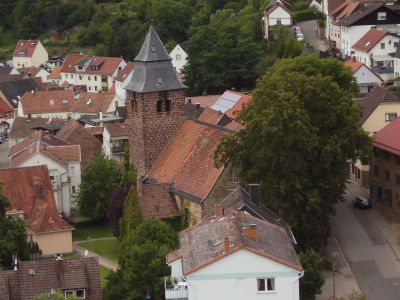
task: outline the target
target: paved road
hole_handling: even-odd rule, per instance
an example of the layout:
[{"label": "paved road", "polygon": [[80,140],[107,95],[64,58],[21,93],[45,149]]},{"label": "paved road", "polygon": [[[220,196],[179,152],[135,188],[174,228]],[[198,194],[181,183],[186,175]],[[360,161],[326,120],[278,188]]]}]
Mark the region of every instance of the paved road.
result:
[{"label": "paved road", "polygon": [[312,45],[315,50],[320,50],[324,51],[328,49],[327,45],[325,40],[320,39],[317,34],[317,21],[315,20],[311,20],[309,21],[299,22],[298,24],[301,28],[305,37],[305,40]]},{"label": "paved road", "polygon": [[346,197],[346,202],[338,204],[336,216],[332,218],[332,230],[336,237],[351,268],[360,288],[367,296],[369,300],[400,300],[400,248],[398,242],[398,235],[391,229],[389,225],[373,207],[371,210],[353,210],[351,203],[352,199],[359,194],[366,194],[367,191],[354,184],[350,184],[348,190]]},{"label": "paved road", "polygon": [[10,164],[8,157],[9,149],[9,143],[8,139],[2,144],[0,144],[0,168],[8,168]]}]

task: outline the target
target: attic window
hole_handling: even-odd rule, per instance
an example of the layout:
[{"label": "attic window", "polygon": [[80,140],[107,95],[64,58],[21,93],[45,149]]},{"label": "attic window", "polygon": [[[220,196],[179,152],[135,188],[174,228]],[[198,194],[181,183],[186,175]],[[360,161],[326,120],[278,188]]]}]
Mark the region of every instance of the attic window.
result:
[{"label": "attic window", "polygon": [[383,20],[381,21],[386,20],[387,20],[387,17],[386,12],[378,12],[377,15],[377,20]]},{"label": "attic window", "polygon": [[50,101],[50,105],[54,105],[54,100],[51,99]]},{"label": "attic window", "polygon": [[49,219],[50,224],[51,223],[55,223],[55,221],[51,216]]},{"label": "attic window", "polygon": [[68,104],[68,100],[66,99],[62,99],[62,104]]},{"label": "attic window", "polygon": [[365,43],[365,47],[367,47],[370,43],[370,41],[369,41]]},{"label": "attic window", "polygon": [[25,54],[25,52],[21,51],[19,53],[20,56],[24,56]]},{"label": "attic window", "polygon": [[24,42],[21,42],[20,45],[22,48],[24,46]]},{"label": "attic window", "polygon": [[90,99],[85,103],[88,105],[90,105],[92,101],[92,99]]}]

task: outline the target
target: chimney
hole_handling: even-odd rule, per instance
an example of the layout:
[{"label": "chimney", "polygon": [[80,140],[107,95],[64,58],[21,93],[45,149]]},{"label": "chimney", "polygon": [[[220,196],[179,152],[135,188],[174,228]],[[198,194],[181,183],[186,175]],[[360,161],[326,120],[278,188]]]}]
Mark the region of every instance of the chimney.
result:
[{"label": "chimney", "polygon": [[249,184],[249,190],[250,198],[251,202],[258,206],[259,205],[260,195],[260,184]]},{"label": "chimney", "polygon": [[225,238],[224,241],[224,253],[229,253],[230,251],[231,246],[230,248],[230,242],[229,238]]},{"label": "chimney", "polygon": [[257,225],[255,224],[249,224],[248,226],[243,228],[243,235],[248,238],[254,240],[252,241],[257,241],[258,237],[257,236]]},{"label": "chimney", "polygon": [[137,194],[138,196],[142,196],[143,194],[143,177],[139,176],[138,175],[137,182]]},{"label": "chimney", "polygon": [[221,217],[222,215],[222,209],[220,205],[214,205],[215,213],[215,217],[216,219]]}]

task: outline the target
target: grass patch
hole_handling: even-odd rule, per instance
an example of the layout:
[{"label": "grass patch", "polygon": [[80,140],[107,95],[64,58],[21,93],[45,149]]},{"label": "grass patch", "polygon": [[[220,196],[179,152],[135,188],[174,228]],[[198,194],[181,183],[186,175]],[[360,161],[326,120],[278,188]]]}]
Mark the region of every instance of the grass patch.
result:
[{"label": "grass patch", "polygon": [[112,231],[111,230],[111,226],[107,224],[77,224],[75,225],[76,229],[73,233],[73,240],[76,241],[84,241],[90,239],[98,238],[113,237]]},{"label": "grass patch", "polygon": [[111,270],[105,267],[101,266],[100,267],[100,274],[101,284],[102,288],[104,288],[106,284],[107,280],[106,278],[111,271]]},{"label": "grass patch", "polygon": [[105,257],[113,261],[117,262],[117,258],[119,249],[119,241],[116,239],[110,239],[108,240],[100,240],[84,242],[79,244],[80,246],[89,250],[95,252],[101,256]]}]

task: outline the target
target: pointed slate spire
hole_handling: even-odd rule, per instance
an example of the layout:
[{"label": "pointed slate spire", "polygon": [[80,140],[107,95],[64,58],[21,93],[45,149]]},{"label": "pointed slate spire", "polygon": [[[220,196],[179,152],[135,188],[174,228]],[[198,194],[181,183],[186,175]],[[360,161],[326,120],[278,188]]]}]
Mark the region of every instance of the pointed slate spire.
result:
[{"label": "pointed slate spire", "polygon": [[178,79],[177,75],[172,65],[171,58],[167,52],[154,27],[152,25],[147,34],[141,49],[139,53],[134,60],[135,64],[133,74],[130,82],[126,87],[127,90],[133,91],[139,93],[146,93],[150,92],[174,90],[186,88]]}]

